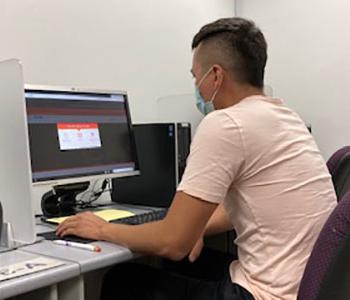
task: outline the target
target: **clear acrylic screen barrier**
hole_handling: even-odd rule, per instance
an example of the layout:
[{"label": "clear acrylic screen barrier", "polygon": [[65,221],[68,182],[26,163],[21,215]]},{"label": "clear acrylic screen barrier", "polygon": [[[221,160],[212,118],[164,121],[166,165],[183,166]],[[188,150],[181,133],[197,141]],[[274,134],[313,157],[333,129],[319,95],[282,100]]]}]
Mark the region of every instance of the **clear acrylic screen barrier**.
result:
[{"label": "clear acrylic screen barrier", "polygon": [[[157,100],[157,121],[162,122],[191,122],[191,131],[193,136],[197,127],[202,119],[203,119],[203,115],[199,112],[196,106],[195,94],[187,93],[189,94],[177,94],[160,97]],[[264,85],[264,93],[268,96],[273,96],[273,88],[269,85]]]},{"label": "clear acrylic screen barrier", "polygon": [[164,96],[157,99],[157,118],[159,122],[191,122],[191,127],[192,137],[194,134],[196,129],[203,117],[203,115],[199,112],[197,108],[194,94],[180,94]]}]

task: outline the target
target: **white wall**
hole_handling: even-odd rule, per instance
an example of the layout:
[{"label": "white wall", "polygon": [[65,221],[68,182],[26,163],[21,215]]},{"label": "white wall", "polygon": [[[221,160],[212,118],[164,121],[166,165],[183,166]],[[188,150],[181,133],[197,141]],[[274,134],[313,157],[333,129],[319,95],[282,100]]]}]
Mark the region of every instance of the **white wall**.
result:
[{"label": "white wall", "polygon": [[[190,46],[193,36],[202,25],[220,17],[234,16],[234,0],[178,0],[174,1],[152,0],[143,1],[135,0],[107,0],[103,1],[91,0],[0,0],[0,60],[14,57],[23,60],[25,83],[125,90],[129,93],[132,119],[136,122],[155,121],[164,113],[164,101],[159,112],[158,99],[179,99],[185,108],[194,109],[194,100],[190,98],[193,91],[193,82],[190,73],[192,55]],[[34,193],[35,212],[40,213],[40,196],[45,189],[40,190],[36,189]],[[187,107],[185,98],[192,102]]]},{"label": "white wall", "polygon": [[192,37],[202,25],[219,17],[234,15],[234,0],[181,0],[173,1],[151,0],[146,1],[130,0],[107,0],[103,1],[91,0],[25,0],[0,0],[0,60],[12,57],[23,59],[26,83],[117,89],[129,91],[133,121],[147,121],[156,118],[155,108],[156,98],[164,96],[192,92],[193,84],[190,75],[191,54],[190,45]]},{"label": "white wall", "polygon": [[350,82],[350,21],[349,17],[350,9],[350,2],[346,0],[335,0],[331,1],[321,0],[263,0],[236,0],[236,15],[253,19],[264,32],[269,44],[269,58],[266,82],[273,87],[275,96],[283,97],[290,106],[297,110],[304,120],[312,124],[314,135],[323,154],[326,159],[339,147],[350,144],[350,96],[349,92]]}]

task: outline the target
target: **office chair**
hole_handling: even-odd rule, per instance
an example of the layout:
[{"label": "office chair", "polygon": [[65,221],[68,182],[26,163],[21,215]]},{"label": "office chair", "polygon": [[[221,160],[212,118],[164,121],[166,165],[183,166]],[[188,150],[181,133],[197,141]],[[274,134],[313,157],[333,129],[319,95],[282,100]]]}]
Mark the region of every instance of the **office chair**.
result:
[{"label": "office chair", "polygon": [[350,238],[350,234],[348,234],[345,241],[343,245],[337,254],[328,271],[324,279],[318,296],[318,300],[327,300],[331,299],[338,300],[346,300],[350,299]]},{"label": "office chair", "polygon": [[[345,275],[338,271],[342,268],[347,269],[347,279],[350,275],[350,258],[346,255],[350,255],[350,251],[346,254],[344,249],[348,249],[350,241],[349,239],[350,229],[350,192],[348,192],[338,204],[329,217],[322,229],[312,251],[305,268],[303,276],[300,283],[297,300],[311,300],[350,299],[350,294],[341,298],[337,297],[331,298],[324,297],[330,293],[336,293],[342,295],[349,292],[348,281],[343,285]],[[347,265],[341,266],[339,260],[347,262]],[[337,288],[338,290],[333,291],[332,288]]]},{"label": "office chair", "polygon": [[338,201],[350,190],[350,152],[349,152],[342,157],[336,167],[332,176],[332,179]]},{"label": "office chair", "polygon": [[343,157],[345,155],[348,153],[350,153],[350,146],[346,146],[339,149],[329,158],[327,162],[327,166],[329,171],[333,178],[333,174],[336,169],[339,162]]}]

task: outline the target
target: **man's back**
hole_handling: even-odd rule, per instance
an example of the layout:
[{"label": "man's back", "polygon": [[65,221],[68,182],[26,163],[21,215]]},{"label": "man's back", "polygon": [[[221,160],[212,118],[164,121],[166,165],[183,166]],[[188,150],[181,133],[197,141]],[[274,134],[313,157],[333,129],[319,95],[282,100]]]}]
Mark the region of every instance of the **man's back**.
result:
[{"label": "man's back", "polygon": [[[206,117],[200,126],[193,142],[188,168],[180,188],[188,193],[213,202],[219,202],[226,190],[224,204],[237,233],[236,243],[238,247],[239,261],[232,263],[230,270],[232,281],[241,285],[251,292],[256,299],[295,299],[300,279],[315,240],[326,219],[336,204],[336,200],[329,173],[317,147],[312,137],[298,115],[284,105],[282,101],[261,96],[255,96],[244,99],[236,105],[212,113]],[[217,151],[206,151],[217,154],[213,157],[198,154],[200,150],[208,146],[208,136],[212,137],[212,145]],[[205,164],[205,175],[200,175],[198,170],[202,170]]]}]

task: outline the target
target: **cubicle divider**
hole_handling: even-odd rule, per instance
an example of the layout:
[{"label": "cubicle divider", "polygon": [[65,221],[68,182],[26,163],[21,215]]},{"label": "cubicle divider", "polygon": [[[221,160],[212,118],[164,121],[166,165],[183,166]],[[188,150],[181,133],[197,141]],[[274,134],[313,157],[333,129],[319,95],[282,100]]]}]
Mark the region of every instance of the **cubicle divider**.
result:
[{"label": "cubicle divider", "polygon": [[3,209],[3,219],[4,223],[1,237],[0,249],[12,248],[20,245],[33,243],[36,239],[34,225],[35,225],[31,199],[31,182],[30,163],[26,120],[24,94],[24,87],[21,63],[18,60],[12,59],[0,63],[0,101],[1,105],[0,114],[0,138],[1,142],[0,155],[0,184],[1,198]]}]

